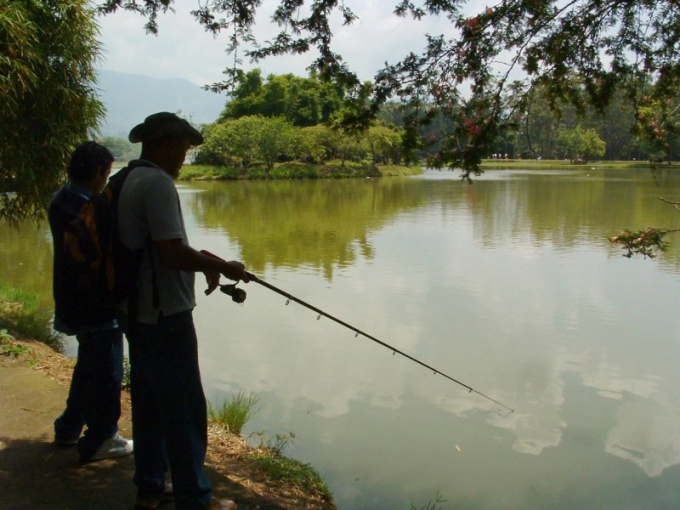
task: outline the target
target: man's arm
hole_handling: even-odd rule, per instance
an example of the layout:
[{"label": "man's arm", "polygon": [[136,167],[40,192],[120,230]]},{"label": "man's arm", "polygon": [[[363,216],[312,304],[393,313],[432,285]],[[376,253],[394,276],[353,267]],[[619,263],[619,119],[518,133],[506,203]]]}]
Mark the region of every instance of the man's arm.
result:
[{"label": "man's arm", "polygon": [[205,273],[209,280],[211,286],[210,275],[220,274],[232,280],[237,281],[241,280],[247,283],[249,278],[244,266],[241,262],[235,261],[226,261],[220,258],[200,252],[183,243],[181,239],[174,239],[170,240],[158,240],[154,242],[160,254],[161,262],[170,267],[180,270],[194,272],[201,272]]}]

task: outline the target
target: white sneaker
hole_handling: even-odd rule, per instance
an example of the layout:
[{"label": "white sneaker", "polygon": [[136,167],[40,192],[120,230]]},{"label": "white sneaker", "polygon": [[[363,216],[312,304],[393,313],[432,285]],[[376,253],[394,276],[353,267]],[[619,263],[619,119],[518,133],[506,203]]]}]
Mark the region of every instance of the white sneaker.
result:
[{"label": "white sneaker", "polygon": [[116,434],[103,442],[101,446],[93,456],[87,460],[92,461],[101,460],[103,459],[120,457],[128,455],[133,452],[133,441],[125,439],[124,437],[118,434]]}]

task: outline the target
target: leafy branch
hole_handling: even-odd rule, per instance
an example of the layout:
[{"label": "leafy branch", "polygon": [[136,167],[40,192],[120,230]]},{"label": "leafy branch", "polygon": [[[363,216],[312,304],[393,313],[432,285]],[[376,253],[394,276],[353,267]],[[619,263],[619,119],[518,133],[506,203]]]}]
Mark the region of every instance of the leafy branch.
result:
[{"label": "leafy branch", "polygon": [[[617,236],[609,238],[610,242],[618,244],[627,252],[622,255],[630,259],[635,255],[643,255],[644,258],[654,258],[658,253],[663,252],[668,248],[669,244],[665,239],[668,234],[680,231],[680,228],[670,229],[662,229],[651,227],[647,227],[646,229],[637,231],[624,230]],[[661,201],[674,206],[676,209],[680,210],[680,202],[671,200],[661,197],[656,197]]]},{"label": "leafy branch", "polygon": [[649,227],[643,230],[635,231],[623,230],[620,234],[609,239],[613,243],[620,244],[622,248],[627,252],[622,255],[630,259],[634,255],[642,255],[646,258],[654,258],[659,252],[663,252],[668,248],[669,244],[665,239],[668,234],[680,231],[680,229],[660,229]]}]

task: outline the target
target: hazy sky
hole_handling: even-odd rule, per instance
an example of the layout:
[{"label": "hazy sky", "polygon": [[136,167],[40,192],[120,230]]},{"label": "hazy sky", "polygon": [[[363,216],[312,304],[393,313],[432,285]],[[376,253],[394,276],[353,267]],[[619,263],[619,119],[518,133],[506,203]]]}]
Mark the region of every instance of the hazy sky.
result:
[{"label": "hazy sky", "polygon": [[[99,19],[104,50],[101,69],[164,78],[184,78],[201,85],[223,80],[222,71],[234,61],[225,52],[227,33],[216,38],[204,31],[189,13],[197,7],[197,0],[175,0],[175,12],[159,16],[159,36],[147,35],[143,29],[144,19],[134,14],[119,12]],[[342,27],[340,22],[334,23],[335,48],[362,80],[369,80],[386,61],[394,63],[411,51],[420,52],[425,44],[425,33],[436,34],[451,32],[451,23],[444,18],[432,18],[419,22],[394,16],[392,12],[396,0],[348,0],[348,4],[359,18],[351,27]],[[260,67],[265,73],[306,75],[311,56],[304,55],[268,59],[257,64],[243,62],[244,68]],[[255,31],[258,38],[266,41],[277,32],[278,27],[269,21],[277,0],[265,0],[258,14],[258,22]]]}]

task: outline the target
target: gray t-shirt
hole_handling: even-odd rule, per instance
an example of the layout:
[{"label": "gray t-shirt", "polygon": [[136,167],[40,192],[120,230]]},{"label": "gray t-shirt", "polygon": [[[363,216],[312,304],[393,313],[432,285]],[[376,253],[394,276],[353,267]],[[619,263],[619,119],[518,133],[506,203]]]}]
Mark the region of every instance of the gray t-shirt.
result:
[{"label": "gray t-shirt", "polygon": [[[119,200],[118,212],[121,240],[129,249],[142,248],[150,237],[153,241],[181,239],[184,244],[188,244],[178,193],[171,176],[160,167],[145,161],[146,165],[137,167],[132,170],[124,183]],[[195,273],[174,269],[163,264],[157,250],[155,246],[151,250],[146,249],[140,271],[140,288],[137,318],[140,323],[155,324],[161,311],[166,316],[185,311],[192,310],[195,306],[194,281]],[[153,307],[153,278],[158,289],[159,307]]]}]

